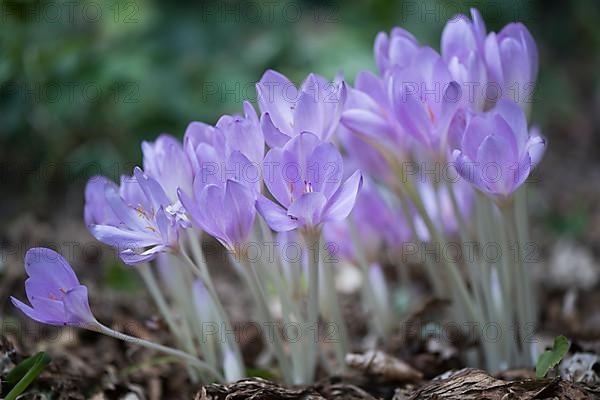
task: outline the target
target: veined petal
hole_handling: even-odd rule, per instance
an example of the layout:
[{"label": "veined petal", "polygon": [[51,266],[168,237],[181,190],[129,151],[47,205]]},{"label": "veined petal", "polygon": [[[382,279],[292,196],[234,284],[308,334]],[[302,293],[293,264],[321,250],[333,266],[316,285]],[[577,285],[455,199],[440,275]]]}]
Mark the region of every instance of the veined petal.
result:
[{"label": "veined petal", "polygon": [[358,194],[361,188],[363,180],[361,171],[355,171],[342,185],[329,200],[323,213],[323,221],[326,222],[330,220],[343,220],[349,215],[353,208]]},{"label": "veined petal", "polygon": [[227,235],[234,245],[239,245],[246,241],[253,224],[255,216],[255,207],[256,193],[251,189],[239,182],[232,180],[228,180],[226,184],[224,202],[225,207],[228,209],[226,227]]},{"label": "veined petal", "polygon": [[43,248],[32,248],[25,254],[25,269],[28,275],[37,279],[44,280],[50,286],[56,288],[62,288],[67,289],[79,285],[79,282],[74,272],[66,260],[59,254],[51,249]]},{"label": "veined petal", "polygon": [[301,226],[315,227],[321,223],[323,211],[327,203],[327,200],[323,194],[318,192],[312,192],[308,193],[304,193],[290,205],[287,212],[288,216],[298,221]]},{"label": "veined petal", "polygon": [[291,134],[293,117],[292,109],[298,94],[296,87],[283,75],[273,70],[267,70],[257,84],[258,100],[259,106],[262,113],[269,113],[274,124],[279,130],[285,134]]},{"label": "veined petal", "polygon": [[97,322],[91,311],[89,304],[87,286],[79,285],[67,291],[63,300],[66,317],[68,325],[73,325],[84,326],[88,328],[90,324],[96,325]]},{"label": "veined petal", "polygon": [[300,225],[298,221],[291,218],[287,215],[287,211],[282,207],[276,204],[262,195],[260,195],[256,202],[256,207],[258,211],[272,229],[278,232],[283,232],[290,231],[299,227]]},{"label": "veined petal", "polygon": [[15,298],[11,296],[11,301],[15,307],[16,307],[20,310],[26,315],[30,318],[38,322],[51,325],[65,325],[67,321],[63,320],[59,320],[47,315],[41,311],[35,309]]},{"label": "veined petal", "polygon": [[269,113],[265,113],[260,117],[260,122],[261,128],[267,144],[270,148],[282,147],[289,141],[291,137],[283,133],[274,125]]},{"label": "veined petal", "polygon": [[342,157],[336,146],[331,143],[322,143],[315,148],[308,160],[306,180],[311,184],[314,191],[323,193],[326,199],[330,198],[340,186],[343,174],[343,162]]}]

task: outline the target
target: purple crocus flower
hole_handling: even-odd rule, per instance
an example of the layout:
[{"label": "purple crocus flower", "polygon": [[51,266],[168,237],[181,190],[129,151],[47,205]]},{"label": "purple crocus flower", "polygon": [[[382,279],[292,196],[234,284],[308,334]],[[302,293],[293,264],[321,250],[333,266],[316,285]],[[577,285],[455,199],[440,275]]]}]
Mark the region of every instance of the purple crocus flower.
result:
[{"label": "purple crocus flower", "polygon": [[173,217],[183,228],[188,228],[190,224],[180,203],[177,194],[178,189],[190,195],[192,191],[193,179],[192,167],[180,142],[175,138],[166,134],[162,134],[153,142],[144,141],[142,145],[144,173],[160,184],[170,203],[164,206],[165,211]]},{"label": "purple crocus flower", "polygon": [[341,126],[338,130],[338,137],[351,156],[357,160],[365,170],[377,176],[383,177],[390,174],[389,168],[380,153],[379,149],[373,147],[373,144],[393,149],[400,160],[411,146],[407,136],[395,117],[391,99],[387,88],[390,84],[390,77],[382,78],[376,76],[370,72],[366,71],[358,73],[355,82],[355,88],[349,90],[346,106],[341,119]]},{"label": "purple crocus flower", "polygon": [[158,253],[175,249],[178,242],[178,225],[175,217],[166,211],[171,202],[158,182],[143,173],[141,169],[136,167],[134,171],[134,177],[122,177],[120,187],[107,180],[94,180],[89,182],[86,191],[86,200],[93,198],[93,202],[86,202],[86,222],[92,235],[102,242],[117,248],[121,259],[127,264],[131,265],[154,259]]},{"label": "purple crocus flower", "polygon": [[440,55],[431,48],[423,47],[417,52],[411,65],[405,68],[395,68],[390,72],[391,80],[389,88],[391,95],[391,102],[396,113],[395,117],[406,132],[413,137],[424,147],[438,156],[445,157],[447,150],[447,138],[449,125],[456,111],[464,100],[458,83],[454,81],[450,72]]},{"label": "purple crocus flower", "polygon": [[248,101],[244,101],[244,116],[236,115],[225,115],[220,118],[215,126],[218,131],[217,134],[220,132],[223,137],[225,146],[225,153],[229,155],[232,151],[238,151],[245,155],[254,165],[261,166],[264,157],[265,147],[265,140],[259,124],[259,119],[253,106]]},{"label": "purple crocus flower", "polygon": [[254,205],[256,198],[256,192],[251,188],[236,180],[229,179],[223,184],[209,184],[204,186],[200,183],[194,183],[194,200],[180,192],[180,197],[184,206],[191,216],[193,221],[206,232],[217,239],[231,252],[237,252],[247,239],[253,224],[256,211]]},{"label": "purple crocus flower", "polygon": [[454,151],[453,155],[457,170],[462,177],[473,184],[480,190],[491,195],[502,197],[508,197],[525,181],[533,167],[541,159],[545,146],[545,141],[537,132],[533,133],[528,132],[527,121],[524,112],[517,104],[510,100],[501,99],[491,111],[474,115],[468,122],[459,148]]},{"label": "purple crocus flower", "polygon": [[273,148],[267,154],[264,161],[265,170],[264,179],[267,187],[279,205],[261,195],[256,204],[258,210],[273,230],[280,232],[301,228],[306,229],[318,229],[325,222],[345,219],[351,212],[362,183],[362,174],[357,170],[342,184],[343,168],[343,159],[333,143],[322,142],[315,134],[303,132],[293,138],[282,148]]},{"label": "purple crocus flower", "polygon": [[30,306],[11,296],[12,303],[30,318],[39,322],[52,325],[69,325],[89,328],[98,324],[90,309],[87,286],[81,285],[70,265],[61,255],[50,249],[44,248],[32,248],[25,254],[25,269],[29,277],[25,283],[25,287]]},{"label": "purple crocus flower", "polygon": [[380,74],[383,76],[391,69],[396,66],[399,67],[405,67],[412,63],[413,58],[421,46],[413,35],[407,31],[398,27],[394,27],[389,36],[384,32],[379,32],[375,40],[374,49],[376,63],[379,69]]},{"label": "purple crocus flower", "polygon": [[341,80],[331,83],[319,75],[310,74],[298,90],[284,75],[272,70],[267,70],[257,84],[258,100],[259,106],[262,113],[260,123],[267,144],[271,147],[281,147],[292,138],[303,132],[311,132],[322,140],[328,140],[335,131],[338,125],[344,105],[346,94],[345,83]]},{"label": "purple crocus flower", "polygon": [[487,82],[487,76],[484,52],[484,46],[486,29],[480,14],[475,8],[471,9],[472,21],[462,14],[453,18],[446,24],[442,33],[441,44],[441,54],[449,69],[454,80],[461,84],[462,90],[462,96],[466,97],[466,101],[475,111],[483,111],[486,99],[485,91]]},{"label": "purple crocus flower", "polygon": [[489,81],[496,83],[501,91],[502,97],[510,98],[519,104],[525,111],[529,110],[538,69],[538,53],[535,41],[530,33],[522,23],[509,23],[497,34],[493,32],[488,35],[485,41],[485,55]]}]

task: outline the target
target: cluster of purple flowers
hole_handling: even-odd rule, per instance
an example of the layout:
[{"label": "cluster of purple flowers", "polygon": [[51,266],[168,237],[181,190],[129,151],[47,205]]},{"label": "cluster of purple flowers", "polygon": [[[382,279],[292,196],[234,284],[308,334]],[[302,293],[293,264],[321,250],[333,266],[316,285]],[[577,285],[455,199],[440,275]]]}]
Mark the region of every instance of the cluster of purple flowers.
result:
[{"label": "cluster of purple flowers", "polygon": [[[249,240],[258,213],[273,231],[319,234],[324,227],[327,238],[340,244],[342,256],[352,261],[357,257],[350,230],[356,229],[371,263],[382,247],[397,248],[415,234],[422,240],[430,240],[431,232],[415,210],[414,200],[402,208],[391,187],[403,187],[402,163],[447,163],[461,178],[450,195],[448,188],[426,178],[413,185],[427,215],[443,232],[457,230],[451,195],[458,198],[460,214],[468,215],[474,188],[494,199],[505,200],[524,182],[543,153],[545,142],[535,129],[528,128],[529,103],[523,94],[534,86],[538,68],[537,49],[532,36],[521,23],[509,24],[498,33],[488,33],[479,13],[473,9],[471,19],[461,15],[448,22],[442,34],[441,53],[419,43],[413,35],[398,27],[389,34],[380,33],[375,40],[375,58],[379,73],[359,72],[352,88],[339,77],[332,83],[312,73],[298,88],[280,73],[268,70],[257,84],[259,113],[246,101],[241,115],[225,115],[213,126],[200,122],[190,123],[181,142],[167,133],[142,144],[143,166],[135,168],[132,176],[122,176],[119,185],[103,177],[92,177],[85,190],[85,222],[96,239],[116,248],[121,259],[129,266],[154,260],[161,253],[180,253],[184,231],[195,229],[208,233],[234,253]],[[15,304],[33,319],[52,324],[80,324],[94,321],[87,303],[87,292],[61,257],[50,266],[32,257],[42,258],[41,250],[32,250],[26,258],[28,297],[33,308],[14,299]]]}]

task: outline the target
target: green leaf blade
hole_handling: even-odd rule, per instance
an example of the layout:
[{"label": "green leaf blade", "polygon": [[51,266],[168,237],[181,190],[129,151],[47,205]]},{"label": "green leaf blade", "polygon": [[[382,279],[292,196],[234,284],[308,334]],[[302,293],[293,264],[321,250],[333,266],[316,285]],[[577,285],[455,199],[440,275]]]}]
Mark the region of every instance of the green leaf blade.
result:
[{"label": "green leaf blade", "polygon": [[568,339],[564,336],[561,335],[556,337],[554,341],[553,348],[544,352],[538,359],[536,366],[536,377],[540,379],[546,376],[546,375],[550,369],[555,367],[563,358],[567,353],[569,349],[570,345]]}]

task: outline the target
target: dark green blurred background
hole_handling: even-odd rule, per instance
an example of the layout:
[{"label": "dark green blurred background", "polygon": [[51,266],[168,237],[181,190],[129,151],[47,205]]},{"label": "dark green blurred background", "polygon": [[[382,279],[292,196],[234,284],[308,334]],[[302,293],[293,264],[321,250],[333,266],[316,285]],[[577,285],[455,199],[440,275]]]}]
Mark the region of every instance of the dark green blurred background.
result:
[{"label": "dark green blurred background", "polygon": [[598,151],[600,147],[600,13],[597,1],[334,1],[297,1],[221,2],[137,0],[85,0],[45,1],[1,1],[0,32],[0,226],[4,226],[21,213],[32,212],[42,221],[60,209],[72,209],[75,216],[81,212],[83,186],[88,175],[99,173],[115,178],[141,160],[140,141],[168,132],[181,136],[189,120],[199,120],[214,123],[220,114],[240,111],[243,97],[254,98],[254,85],[266,68],[275,68],[299,83],[311,70],[331,78],[341,70],[351,83],[357,70],[374,68],[372,46],[376,33],[398,24],[414,33],[422,42],[439,49],[439,37],[445,21],[459,11],[467,14],[470,6],[478,5],[489,30],[499,30],[507,21],[523,20],[539,44],[541,69],[532,117],[550,140],[549,151],[538,175],[545,207],[558,210],[550,225],[565,229],[562,215],[587,218],[598,199]]}]

